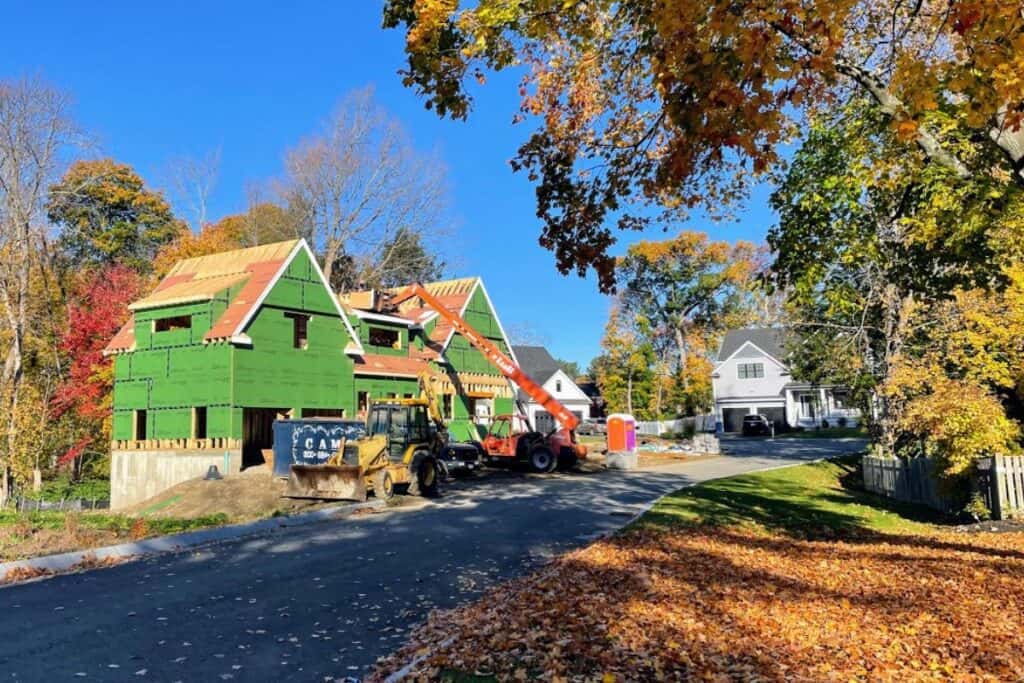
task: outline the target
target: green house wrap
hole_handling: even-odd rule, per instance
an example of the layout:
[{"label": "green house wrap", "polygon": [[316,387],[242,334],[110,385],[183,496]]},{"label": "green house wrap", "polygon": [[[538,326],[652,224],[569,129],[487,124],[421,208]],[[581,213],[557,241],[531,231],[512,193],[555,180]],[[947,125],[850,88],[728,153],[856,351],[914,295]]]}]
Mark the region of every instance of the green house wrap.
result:
[{"label": "green house wrap", "polygon": [[[442,378],[443,407],[452,436],[459,440],[477,440],[492,415],[513,412],[513,391],[497,369],[440,318],[415,298],[388,309],[384,294],[359,292],[340,297],[334,295],[305,240],[293,240],[180,261],[148,296],[130,305],[132,316],[104,351],[114,356],[113,449],[233,448],[242,450],[243,465],[262,462],[262,452],[272,447],[272,422],[280,417],[361,417],[372,399],[417,395],[419,375],[428,370]],[[510,355],[508,341],[480,278],[467,278],[427,284],[429,290]]]}]

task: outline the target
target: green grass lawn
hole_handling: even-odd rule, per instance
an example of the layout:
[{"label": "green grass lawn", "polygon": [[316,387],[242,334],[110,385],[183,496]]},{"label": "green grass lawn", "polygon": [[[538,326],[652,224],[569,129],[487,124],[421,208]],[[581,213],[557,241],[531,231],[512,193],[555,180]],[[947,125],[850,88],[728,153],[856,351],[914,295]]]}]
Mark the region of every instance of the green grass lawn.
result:
[{"label": "green grass lawn", "polygon": [[10,510],[0,510],[0,562],[120,543],[155,536],[171,534],[225,525],[231,521],[226,514],[216,514],[187,519],[171,518],[151,518],[99,512],[80,512],[44,511],[20,513]]},{"label": "green grass lawn", "polygon": [[935,529],[934,524],[942,520],[942,515],[923,507],[896,502],[859,489],[858,455],[844,458],[721,479],[678,491],[664,498],[635,524],[656,526],[737,525],[755,526],[800,537],[852,533],[863,531],[898,533],[920,533]]},{"label": "green grass lawn", "polygon": [[[19,524],[27,524],[36,529],[56,530],[65,528],[68,515],[75,515],[79,526],[87,529],[128,533],[139,518],[126,515],[96,512],[84,512],[80,513],[59,511],[42,511],[21,513],[9,510],[0,511],[0,526],[9,526]],[[224,513],[191,519],[145,518],[148,529],[155,535],[172,534],[226,524],[230,520]]]}]

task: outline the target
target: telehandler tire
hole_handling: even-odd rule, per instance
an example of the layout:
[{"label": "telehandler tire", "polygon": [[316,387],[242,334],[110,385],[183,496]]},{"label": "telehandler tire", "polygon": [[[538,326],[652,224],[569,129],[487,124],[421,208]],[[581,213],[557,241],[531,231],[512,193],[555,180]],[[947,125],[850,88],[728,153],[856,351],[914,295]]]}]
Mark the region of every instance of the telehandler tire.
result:
[{"label": "telehandler tire", "polygon": [[545,446],[537,446],[530,451],[528,458],[529,465],[534,472],[539,473],[547,473],[552,471],[557,465],[557,460],[551,450]]}]

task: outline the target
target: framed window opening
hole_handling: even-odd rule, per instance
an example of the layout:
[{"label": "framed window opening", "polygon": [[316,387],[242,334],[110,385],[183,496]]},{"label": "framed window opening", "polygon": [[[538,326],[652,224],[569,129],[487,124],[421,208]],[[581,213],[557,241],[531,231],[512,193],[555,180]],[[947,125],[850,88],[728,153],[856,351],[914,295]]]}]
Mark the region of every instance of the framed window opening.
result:
[{"label": "framed window opening", "polygon": [[178,315],[153,320],[153,332],[165,332],[186,329],[191,329],[192,325],[192,315]]},{"label": "framed window opening", "polygon": [[378,327],[369,327],[369,344],[373,346],[397,349],[401,349],[401,336],[399,331],[393,329]]},{"label": "framed window opening", "polygon": [[308,324],[310,317],[308,314],[289,312],[285,312],[284,316],[292,321],[293,331],[293,348],[304,350],[308,348]]},{"label": "framed window opening", "polygon": [[207,406],[198,406],[193,408],[192,427],[192,436],[196,439],[207,439]]},{"label": "framed window opening", "polygon": [[138,441],[142,441],[147,440],[147,410],[135,410],[133,416],[133,440]]}]

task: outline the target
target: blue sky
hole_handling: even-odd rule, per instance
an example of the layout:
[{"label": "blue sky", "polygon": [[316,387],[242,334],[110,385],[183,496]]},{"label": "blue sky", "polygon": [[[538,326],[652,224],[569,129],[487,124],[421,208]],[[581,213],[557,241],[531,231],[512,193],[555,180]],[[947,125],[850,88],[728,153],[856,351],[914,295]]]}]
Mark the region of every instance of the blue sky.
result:
[{"label": "blue sky", "polygon": [[[475,109],[466,123],[442,120],[427,110],[413,92],[402,87],[396,72],[403,65],[402,34],[380,28],[380,3],[370,0],[280,3],[251,0],[247,2],[78,3],[17,2],[5,8],[6,37],[0,51],[0,79],[35,74],[74,94],[76,120],[97,139],[99,153],[132,165],[156,185],[173,158],[221,151],[220,176],[211,200],[211,219],[244,209],[246,185],[280,175],[283,152],[317,127],[347,91],[374,85],[378,100],[403,122],[418,148],[438,150],[449,167],[457,234],[445,248],[459,262],[459,275],[481,274],[506,328],[528,328],[545,341],[553,354],[585,364],[596,354],[611,300],[599,294],[594,280],[558,274],[552,255],[536,243],[540,233],[532,188],[523,174],[513,174],[508,163],[532,124],[511,125],[518,101],[513,74],[494,76],[477,94]],[[690,223],[687,228],[705,230],[717,239],[761,241],[774,219],[760,190],[736,224]],[[617,252],[640,235],[622,235]]]}]

